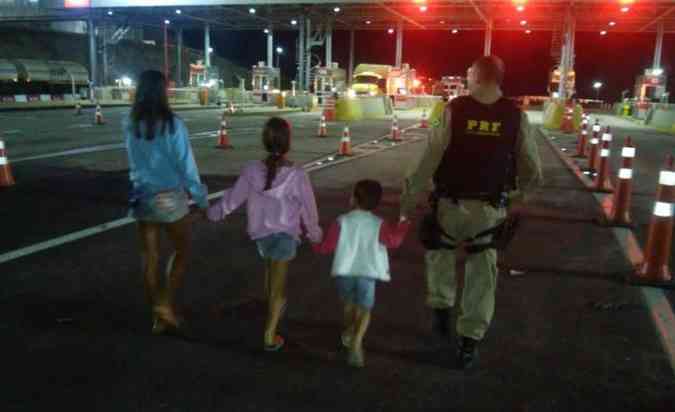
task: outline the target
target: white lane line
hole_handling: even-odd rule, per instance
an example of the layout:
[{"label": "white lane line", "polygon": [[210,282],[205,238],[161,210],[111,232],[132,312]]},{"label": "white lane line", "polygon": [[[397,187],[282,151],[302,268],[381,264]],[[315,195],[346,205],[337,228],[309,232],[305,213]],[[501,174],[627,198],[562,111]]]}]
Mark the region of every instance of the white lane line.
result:
[{"label": "white lane line", "polygon": [[[117,143],[115,144],[109,144],[78,148],[64,151],[31,156],[15,158],[10,159],[12,163],[18,163],[27,161],[38,160],[57,157],[63,157],[104,151],[124,149],[126,144],[122,143]],[[201,132],[193,134],[190,140],[199,140],[213,137],[217,135],[218,131],[209,131],[205,132]]]},{"label": "white lane line", "polygon": [[0,136],[3,135],[9,135],[18,134],[22,133],[22,131],[18,129],[12,129],[10,130],[0,131]]},{"label": "white lane line", "polygon": [[[56,247],[111,230],[134,222],[136,220],[130,217],[126,217],[81,230],[42,242],[4,253],[0,255],[0,264]],[[367,156],[382,151],[408,143],[418,142],[421,138],[418,136],[412,139],[407,140],[396,145],[386,145],[378,150],[370,151],[364,154],[339,159],[336,161],[330,161],[317,165],[317,160],[306,163],[302,166],[310,173],[324,168]],[[221,191],[209,194],[208,199],[211,200],[222,196],[224,191]],[[366,142],[353,147],[355,151],[366,145],[372,144],[372,142]],[[335,154],[325,156],[325,159],[331,158],[335,159]],[[404,132],[415,127],[415,126],[402,130]],[[380,139],[380,141],[388,136],[387,135]]]}]

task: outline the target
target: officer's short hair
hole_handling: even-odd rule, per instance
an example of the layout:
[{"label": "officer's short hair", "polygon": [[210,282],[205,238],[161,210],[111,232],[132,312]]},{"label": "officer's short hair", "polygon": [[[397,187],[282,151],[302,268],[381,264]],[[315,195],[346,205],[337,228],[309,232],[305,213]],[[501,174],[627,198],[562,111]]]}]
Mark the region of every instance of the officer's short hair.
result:
[{"label": "officer's short hair", "polygon": [[478,71],[477,76],[480,81],[493,81],[498,85],[502,84],[504,77],[505,68],[504,63],[500,57],[492,55],[490,56],[483,56],[476,60],[473,65]]},{"label": "officer's short hair", "polygon": [[381,184],[377,181],[368,179],[364,179],[357,182],[354,188],[354,198],[359,208],[366,210],[374,210],[379,205],[383,191]]}]

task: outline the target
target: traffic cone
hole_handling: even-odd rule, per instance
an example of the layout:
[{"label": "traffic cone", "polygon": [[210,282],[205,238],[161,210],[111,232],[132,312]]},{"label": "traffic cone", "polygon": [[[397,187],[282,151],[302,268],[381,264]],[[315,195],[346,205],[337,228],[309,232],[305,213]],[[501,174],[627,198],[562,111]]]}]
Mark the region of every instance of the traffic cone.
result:
[{"label": "traffic cone", "polygon": [[619,170],[618,177],[617,188],[614,194],[612,209],[608,218],[609,225],[626,226],[630,226],[632,222],[630,211],[631,207],[632,189],[632,177],[633,173],[632,166],[633,159],[636,153],[636,149],[632,144],[631,138],[627,136],[621,153],[622,159],[622,166]]},{"label": "traffic cone", "polygon": [[82,108],[80,103],[78,101],[75,106],[75,111],[74,115],[76,115],[78,116],[82,114]]},{"label": "traffic cone", "polygon": [[320,137],[327,137],[327,128],[326,119],[324,115],[322,115],[319,122],[319,127],[317,136]]},{"label": "traffic cone", "polygon": [[352,156],[351,137],[350,131],[348,126],[345,126],[339,148],[338,155],[343,156]]},{"label": "traffic cone", "polygon": [[595,179],[593,190],[597,192],[613,192],[613,187],[610,180],[609,164],[609,160],[611,152],[610,145],[612,140],[612,136],[608,125],[605,132],[602,136],[602,142],[600,150],[600,155],[598,167],[598,173]]},{"label": "traffic cone", "polygon": [[649,228],[647,241],[644,251],[644,261],[638,267],[635,274],[630,278],[631,283],[655,286],[674,286],[669,264],[673,227],[673,208],[675,201],[675,172],[673,166],[673,155],[667,155],[665,169],[660,172],[655,204]]},{"label": "traffic cone", "polygon": [[95,124],[98,125],[104,125],[105,123],[102,113],[100,104],[96,106],[95,119]]},{"label": "traffic cone", "polygon": [[569,134],[574,132],[573,117],[573,109],[569,107],[565,107],[565,112],[561,126],[561,131],[564,133]]},{"label": "traffic cone", "polygon": [[228,109],[230,114],[234,114],[236,110],[234,105],[232,101],[229,101],[229,104]]},{"label": "traffic cone", "polygon": [[428,121],[426,113],[426,109],[423,109],[422,115],[421,117],[420,128],[428,128]]},{"label": "traffic cone", "polygon": [[396,115],[394,115],[392,120],[391,135],[390,139],[393,141],[401,141],[401,135],[400,130],[398,124],[398,120]]},{"label": "traffic cone", "polygon": [[217,148],[224,149],[233,149],[233,147],[230,143],[230,142],[227,130],[227,124],[226,120],[222,120],[218,139]]},{"label": "traffic cone", "polygon": [[4,141],[0,140],[0,187],[6,187],[13,186],[15,183],[11,170],[8,159],[5,149]]}]

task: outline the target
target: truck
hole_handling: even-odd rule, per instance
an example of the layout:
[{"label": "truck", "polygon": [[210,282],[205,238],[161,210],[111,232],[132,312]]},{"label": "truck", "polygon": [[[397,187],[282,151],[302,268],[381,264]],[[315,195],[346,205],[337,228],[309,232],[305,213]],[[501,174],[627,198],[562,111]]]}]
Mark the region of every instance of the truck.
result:
[{"label": "truck", "polygon": [[373,96],[380,95],[396,96],[409,94],[413,88],[415,83],[415,70],[410,68],[409,64],[404,64],[399,68],[389,65],[367,64],[359,64],[354,71],[352,86],[352,90],[358,95],[369,95]]},{"label": "truck", "polygon": [[442,96],[450,100],[456,97],[468,94],[467,81],[466,77],[458,76],[444,76],[433,85],[432,92],[433,95]]}]

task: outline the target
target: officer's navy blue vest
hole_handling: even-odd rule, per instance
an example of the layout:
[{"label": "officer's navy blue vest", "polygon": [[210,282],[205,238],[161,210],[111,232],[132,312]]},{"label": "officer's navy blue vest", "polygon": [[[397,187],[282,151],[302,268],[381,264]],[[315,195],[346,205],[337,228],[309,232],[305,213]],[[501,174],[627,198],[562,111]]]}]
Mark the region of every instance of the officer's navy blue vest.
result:
[{"label": "officer's navy blue vest", "polygon": [[515,147],[520,125],[521,111],[510,99],[502,98],[491,105],[482,104],[468,96],[461,96],[452,100],[446,108],[451,111],[451,141],[446,150],[440,165],[434,175],[434,182],[438,190],[448,196],[459,198],[468,198],[487,195],[495,195],[515,188],[516,164]]}]

